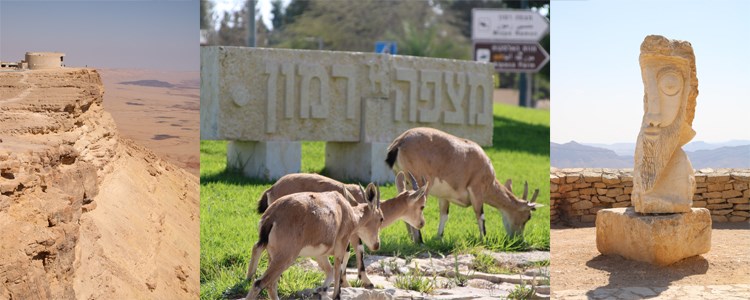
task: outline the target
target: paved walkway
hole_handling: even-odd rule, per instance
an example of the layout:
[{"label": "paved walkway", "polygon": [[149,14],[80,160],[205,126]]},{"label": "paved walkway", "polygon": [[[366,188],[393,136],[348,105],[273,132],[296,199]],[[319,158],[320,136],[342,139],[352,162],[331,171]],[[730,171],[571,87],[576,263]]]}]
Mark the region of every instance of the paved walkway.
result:
[{"label": "paved walkway", "polygon": [[688,285],[664,287],[638,287],[616,288],[611,289],[605,288],[599,288],[591,291],[577,290],[553,291],[550,299],[563,300],[596,299],[618,300],[639,299],[714,299],[750,299],[750,284],[733,284],[731,285],[717,285],[695,286]]}]

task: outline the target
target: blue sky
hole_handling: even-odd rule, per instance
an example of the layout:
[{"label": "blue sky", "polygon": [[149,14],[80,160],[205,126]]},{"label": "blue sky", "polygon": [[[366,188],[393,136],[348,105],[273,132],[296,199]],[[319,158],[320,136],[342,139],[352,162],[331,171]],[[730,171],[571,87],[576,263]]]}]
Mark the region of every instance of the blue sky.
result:
[{"label": "blue sky", "polygon": [[103,68],[129,68],[184,71],[199,71],[199,0],[145,1],[14,1],[0,0],[0,61],[17,61],[23,58],[26,51],[57,51],[66,53],[65,61],[67,66],[85,66]]},{"label": "blue sky", "polygon": [[697,133],[693,141],[719,142],[736,139],[750,140],[750,64],[747,54],[750,50],[750,22],[747,17],[750,1],[602,1],[553,1],[551,7],[551,46],[553,62],[551,68],[551,141],[560,143],[572,141],[595,143],[635,142],[642,117],[643,88],[638,60],[640,43],[647,34],[659,34],[670,38],[690,41],[695,51],[700,94],[697,99],[697,108],[693,126]]}]

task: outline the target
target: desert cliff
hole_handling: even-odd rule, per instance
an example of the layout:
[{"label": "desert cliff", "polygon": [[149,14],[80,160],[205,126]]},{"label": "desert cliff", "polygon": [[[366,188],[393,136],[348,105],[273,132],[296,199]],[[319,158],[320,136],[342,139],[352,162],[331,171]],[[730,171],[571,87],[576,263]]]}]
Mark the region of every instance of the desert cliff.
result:
[{"label": "desert cliff", "polygon": [[199,291],[199,207],[198,178],[160,158],[148,149],[120,137],[111,116],[103,110],[104,90],[99,74],[95,69],[67,69],[14,72],[0,72],[0,299],[101,299],[105,298],[170,299],[197,298]]}]

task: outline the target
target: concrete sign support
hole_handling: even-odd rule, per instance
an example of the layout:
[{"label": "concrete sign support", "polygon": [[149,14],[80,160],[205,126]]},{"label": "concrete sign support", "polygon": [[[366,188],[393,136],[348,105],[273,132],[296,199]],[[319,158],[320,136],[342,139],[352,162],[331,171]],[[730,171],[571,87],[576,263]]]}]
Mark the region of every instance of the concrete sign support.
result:
[{"label": "concrete sign support", "polygon": [[365,53],[232,47],[205,47],[201,47],[201,139],[231,140],[228,150],[228,166],[242,169],[247,176],[272,180],[289,173],[299,172],[301,159],[300,140],[326,141],[326,169],[334,178],[381,182],[392,181],[393,175],[384,162],[388,144],[406,129],[422,126],[433,127],[487,146],[492,144],[492,66],[486,63]]}]

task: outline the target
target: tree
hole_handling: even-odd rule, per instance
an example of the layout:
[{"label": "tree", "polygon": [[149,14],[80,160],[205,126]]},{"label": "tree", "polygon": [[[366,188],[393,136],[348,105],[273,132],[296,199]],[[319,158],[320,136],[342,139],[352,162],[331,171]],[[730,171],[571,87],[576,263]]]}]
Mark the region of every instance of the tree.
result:
[{"label": "tree", "polygon": [[385,36],[397,41],[399,55],[462,59],[469,59],[470,50],[468,41],[459,37],[457,33],[453,32],[453,38],[448,38],[448,33],[452,27],[439,24],[428,24],[424,26],[414,26],[406,20],[402,23],[403,31],[401,35],[397,35],[390,32]]},{"label": "tree", "polygon": [[213,28],[213,2],[206,0],[200,0],[200,29],[208,29]]},{"label": "tree", "polygon": [[298,17],[308,10],[311,0],[292,0],[286,8],[284,12],[283,25],[291,24],[295,22]]},{"label": "tree", "polygon": [[[291,23],[284,23],[282,32],[283,40],[276,46],[280,47],[318,49],[317,39],[322,39],[325,50],[358,51],[372,52],[376,41],[386,39],[402,39],[400,43],[410,43],[415,46],[423,42],[424,49],[417,49],[411,46],[398,47],[409,52],[424,55],[458,58],[467,58],[470,52],[468,41],[447,24],[444,17],[431,1],[381,1],[375,0],[343,1],[309,0],[309,7]],[[291,3],[284,14],[289,18]],[[408,25],[404,25],[403,20],[408,20]],[[400,50],[401,54],[407,53]],[[429,52],[418,52],[425,50]]]},{"label": "tree", "polygon": [[272,8],[271,13],[273,17],[272,22],[273,30],[276,31],[281,31],[283,28],[284,22],[284,18],[285,16],[283,11],[282,10],[282,1],[280,0],[273,0],[271,4],[272,4]]}]

